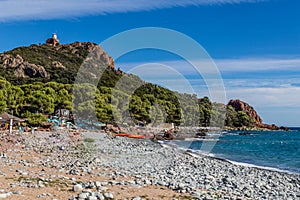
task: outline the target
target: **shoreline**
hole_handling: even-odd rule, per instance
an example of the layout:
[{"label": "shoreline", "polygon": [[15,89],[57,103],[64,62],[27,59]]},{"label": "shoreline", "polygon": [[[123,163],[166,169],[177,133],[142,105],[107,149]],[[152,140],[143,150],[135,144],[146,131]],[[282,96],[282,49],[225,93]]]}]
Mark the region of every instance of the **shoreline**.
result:
[{"label": "shoreline", "polygon": [[[38,195],[49,192],[54,199],[77,199],[84,196],[88,199],[101,199],[97,196],[113,195],[113,199],[134,199],[145,199],[149,198],[158,199],[256,199],[295,199],[300,198],[300,175],[291,174],[237,165],[217,158],[183,152],[164,144],[155,143],[147,139],[136,139],[119,137],[113,138],[101,132],[82,132],[78,135],[66,132],[37,132],[33,134],[21,135],[9,138],[12,142],[6,140],[5,136],[1,137],[0,150],[9,156],[0,159],[1,168],[0,178],[3,182],[2,189],[14,199],[39,199]],[[47,181],[58,179],[58,185],[50,186],[46,185]],[[40,180],[34,184],[23,180]],[[75,186],[82,189],[74,191]],[[11,188],[13,183],[17,189]],[[10,171],[14,168],[18,171]],[[1,172],[7,174],[1,176]],[[11,167],[17,164],[15,168]],[[61,184],[67,185],[62,187]]]},{"label": "shoreline", "polygon": [[[290,170],[282,169],[274,167],[259,165],[251,163],[244,162],[238,161],[233,160],[222,157],[220,157],[212,153],[201,153],[200,150],[195,150],[187,148],[181,147],[179,145],[175,144],[170,145],[167,143],[162,142],[163,145],[167,145],[171,147],[172,148],[177,148],[184,153],[189,153],[193,156],[197,156],[196,157],[200,156],[204,156],[212,158],[226,162],[236,165],[240,166],[249,167],[265,170],[278,172],[291,174],[296,175],[300,175],[300,172]],[[184,141],[206,141],[205,139],[193,138],[185,138],[188,139]],[[181,141],[179,140],[173,140],[176,141]]]},{"label": "shoreline", "polygon": [[300,173],[295,172],[281,169],[273,167],[263,166],[253,164],[249,163],[235,161],[220,157],[215,156],[212,154],[200,154],[199,156],[199,153],[191,151],[192,150],[187,150],[186,153],[196,157],[201,156],[205,156],[213,159],[220,160],[220,161],[229,163],[237,166],[241,166],[250,168],[254,168],[260,170],[264,170],[268,171],[273,172],[285,173],[291,175],[300,175]]},{"label": "shoreline", "polygon": [[[281,186],[284,192],[287,183],[283,184],[284,180],[290,180],[290,178],[295,178],[294,180],[297,184],[294,185],[292,191],[295,190],[296,196],[291,195],[293,198],[300,197],[300,191],[298,187],[300,183],[300,175],[281,172],[247,166],[237,165],[229,161],[212,157],[197,155],[197,157],[189,155],[189,153],[179,151],[165,144],[158,144],[161,146],[159,151],[163,152],[167,149],[167,154],[163,157],[156,159],[163,159],[172,158],[172,161],[165,161],[165,166],[160,169],[163,171],[162,175],[156,171],[154,172],[159,174],[158,177],[164,181],[156,184],[166,185],[172,189],[182,193],[193,192],[199,188],[202,190],[213,189],[219,191],[227,190],[228,188],[227,181],[230,186],[228,191],[232,191],[232,199],[242,195],[244,198],[261,198],[262,194],[255,194],[256,187],[256,183],[263,185],[268,184],[273,185],[272,187],[266,186],[267,190],[265,194],[273,196],[275,199],[277,196],[275,190],[272,190],[273,187],[280,190]],[[139,141],[126,138],[120,138],[120,140],[124,140],[125,143],[134,143],[132,144],[148,142],[150,141],[142,140]],[[243,192],[240,191],[246,186],[250,188],[253,187],[245,197]],[[171,182],[174,180],[186,186],[179,188]],[[141,172],[139,168],[135,168],[135,172],[148,175],[148,173]],[[252,174],[255,178],[249,180],[248,174]],[[276,179],[283,181],[280,183],[276,183],[272,180]],[[191,181],[195,176],[200,180]],[[129,164],[130,159],[127,159],[127,165],[134,167]],[[132,152],[131,156],[139,156],[133,152]],[[266,179],[272,181],[268,183],[265,183]],[[155,146],[157,144],[151,143],[148,145]],[[176,179],[177,175],[181,177],[180,179]],[[243,186],[238,187],[237,182]],[[247,185],[248,181],[249,182],[254,184]],[[171,169],[171,172],[164,169]],[[150,160],[151,162],[155,162],[155,160]],[[264,188],[260,189],[264,192]],[[226,179],[233,179],[229,181]],[[169,174],[173,174],[170,177]],[[190,179],[187,182],[186,179]],[[191,187],[190,185],[195,185]]]}]

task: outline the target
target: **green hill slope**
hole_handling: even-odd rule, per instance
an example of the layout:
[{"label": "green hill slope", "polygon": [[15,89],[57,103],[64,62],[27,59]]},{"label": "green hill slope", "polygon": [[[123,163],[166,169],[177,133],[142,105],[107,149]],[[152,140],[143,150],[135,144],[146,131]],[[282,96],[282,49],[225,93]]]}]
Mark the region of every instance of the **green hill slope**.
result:
[{"label": "green hill slope", "polygon": [[[1,83],[0,94],[0,112],[7,110],[14,113],[19,116],[24,117],[32,116],[34,113],[53,114],[56,110],[64,108],[68,109],[77,114],[77,117],[88,118],[92,116],[94,110],[98,120],[105,122],[123,122],[131,117],[135,122],[142,121],[147,123],[170,122],[187,126],[224,126],[225,113],[227,108],[226,125],[233,127],[240,127],[245,126],[249,127],[257,125],[254,117],[248,114],[254,112],[246,112],[235,109],[233,107],[211,102],[207,97],[197,99],[196,95],[188,94],[180,94],[150,83],[146,83],[136,76],[125,73],[115,68],[113,59],[102,49],[98,47],[97,51],[95,55],[105,67],[107,67],[96,87],[91,85],[73,85],[79,69],[82,65],[89,54],[98,45],[88,42],[76,42],[71,44],[52,46],[47,44],[39,45],[32,45],[28,47],[20,47],[4,53],[0,54],[0,74],[3,78],[0,79]],[[97,79],[97,73],[92,73],[87,70],[86,74],[82,74],[86,80]],[[121,88],[115,88],[116,84],[121,78],[124,83]],[[137,84],[142,86],[136,89]],[[136,91],[132,94],[127,91]],[[96,91],[95,96],[92,91]],[[124,104],[128,101],[129,105]],[[119,98],[115,98],[116,94]]]}]

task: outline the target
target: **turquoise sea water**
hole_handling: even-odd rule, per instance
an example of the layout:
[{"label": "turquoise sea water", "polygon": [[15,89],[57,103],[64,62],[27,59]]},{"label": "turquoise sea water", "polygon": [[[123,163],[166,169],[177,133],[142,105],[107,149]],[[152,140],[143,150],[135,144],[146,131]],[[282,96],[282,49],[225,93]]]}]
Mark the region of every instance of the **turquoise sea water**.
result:
[{"label": "turquoise sea water", "polygon": [[[300,173],[300,128],[293,128],[292,130],[287,132],[283,131],[252,131],[248,132],[234,131],[227,132],[218,136],[215,136],[209,139],[216,141],[215,145],[210,152],[201,152],[200,150],[204,140],[190,141],[175,141],[171,142],[174,143],[180,147],[188,148],[196,152],[203,153],[210,153],[210,155],[243,164],[247,164],[287,171],[295,173]],[[244,136],[243,133],[247,133]]]}]

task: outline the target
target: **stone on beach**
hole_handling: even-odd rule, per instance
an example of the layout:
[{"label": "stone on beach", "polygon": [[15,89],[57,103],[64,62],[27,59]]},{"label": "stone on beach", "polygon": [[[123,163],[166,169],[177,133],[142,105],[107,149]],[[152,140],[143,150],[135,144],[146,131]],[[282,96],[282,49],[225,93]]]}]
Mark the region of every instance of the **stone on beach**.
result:
[{"label": "stone on beach", "polygon": [[73,191],[77,192],[83,190],[83,188],[81,184],[77,184],[73,186]]}]

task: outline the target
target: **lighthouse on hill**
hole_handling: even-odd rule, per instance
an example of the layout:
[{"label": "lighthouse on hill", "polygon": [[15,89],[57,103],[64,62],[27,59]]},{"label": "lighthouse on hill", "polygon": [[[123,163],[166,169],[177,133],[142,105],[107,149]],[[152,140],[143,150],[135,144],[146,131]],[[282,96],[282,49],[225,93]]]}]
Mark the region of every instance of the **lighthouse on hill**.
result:
[{"label": "lighthouse on hill", "polygon": [[52,34],[52,38],[49,38],[46,40],[46,44],[48,44],[52,46],[56,46],[59,45],[59,41],[57,37],[57,35],[58,34],[54,33]]}]

